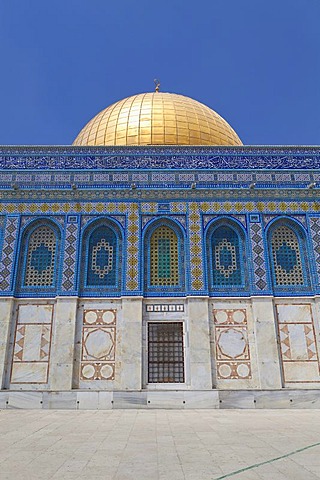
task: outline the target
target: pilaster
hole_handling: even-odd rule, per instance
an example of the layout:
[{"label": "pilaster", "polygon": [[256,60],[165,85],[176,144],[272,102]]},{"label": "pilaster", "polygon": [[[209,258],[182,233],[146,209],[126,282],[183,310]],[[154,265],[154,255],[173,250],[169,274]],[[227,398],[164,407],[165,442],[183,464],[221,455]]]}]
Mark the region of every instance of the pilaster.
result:
[{"label": "pilaster", "polygon": [[189,335],[190,371],[190,378],[191,388],[197,390],[203,390],[212,389],[211,361],[210,346],[209,321],[208,304],[208,300],[204,298],[188,298]]},{"label": "pilaster", "polygon": [[276,322],[274,310],[272,297],[252,297],[252,308],[255,326],[256,342],[257,355],[261,389],[278,389],[282,387],[281,371],[277,339]]},{"label": "pilaster", "polygon": [[14,302],[14,298],[0,298],[0,390],[4,388],[5,376],[7,366],[8,358],[8,350],[10,338],[10,325],[12,317]]},{"label": "pilaster", "polygon": [[142,298],[137,297],[122,298],[122,314],[117,322],[116,372],[119,372],[115,380],[115,389],[124,390],[140,390],[142,387]]},{"label": "pilaster", "polygon": [[72,386],[72,380],[74,357],[75,328],[76,324],[77,306],[78,299],[69,297],[58,297],[55,309],[55,313],[53,326],[52,349],[50,362],[49,383],[51,390],[71,390]]}]

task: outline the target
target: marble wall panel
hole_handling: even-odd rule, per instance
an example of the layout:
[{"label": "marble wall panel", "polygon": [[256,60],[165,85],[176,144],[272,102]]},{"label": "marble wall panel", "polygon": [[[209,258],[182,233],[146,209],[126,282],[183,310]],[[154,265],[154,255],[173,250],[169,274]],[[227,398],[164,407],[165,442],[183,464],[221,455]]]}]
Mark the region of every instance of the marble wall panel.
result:
[{"label": "marble wall panel", "polygon": [[217,375],[217,379],[227,380],[248,379],[252,378],[250,355],[247,326],[247,311],[244,307],[237,309],[213,309],[215,344],[215,351]]},{"label": "marble wall panel", "polygon": [[32,324],[30,323],[41,324],[49,324],[52,322],[53,310],[53,305],[41,305],[27,304],[25,305],[20,305],[19,308],[18,323],[25,323]]},{"label": "marble wall panel", "polygon": [[284,384],[299,383],[320,382],[319,359],[311,305],[309,304],[277,304],[276,308],[278,324],[278,331],[280,344],[281,358],[283,368]]},{"label": "marble wall panel", "polygon": [[0,390],[5,387],[8,388],[7,373],[7,363],[8,353],[10,342],[10,330],[12,319],[12,314],[14,306],[14,300],[11,298],[0,298]]},{"label": "marble wall panel", "polygon": [[83,309],[83,316],[82,339],[82,347],[80,371],[80,380],[86,381],[107,380],[114,380],[115,376],[116,333],[117,309]]},{"label": "marble wall panel", "polygon": [[29,304],[25,305],[19,305],[15,335],[11,374],[11,384],[46,384],[48,381],[48,377],[50,356],[52,329],[53,305],[44,305]]}]

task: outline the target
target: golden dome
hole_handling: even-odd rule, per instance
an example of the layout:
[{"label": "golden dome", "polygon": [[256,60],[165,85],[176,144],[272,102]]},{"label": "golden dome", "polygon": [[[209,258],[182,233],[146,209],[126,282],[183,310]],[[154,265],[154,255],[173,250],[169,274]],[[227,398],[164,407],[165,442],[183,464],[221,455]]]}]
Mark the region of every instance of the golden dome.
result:
[{"label": "golden dome", "polygon": [[79,146],[128,145],[243,145],[236,133],[224,119],[214,111],[200,102],[185,96],[171,93],[154,92],[134,95],[119,101],[103,110],[87,123],[78,135],[73,144]]}]

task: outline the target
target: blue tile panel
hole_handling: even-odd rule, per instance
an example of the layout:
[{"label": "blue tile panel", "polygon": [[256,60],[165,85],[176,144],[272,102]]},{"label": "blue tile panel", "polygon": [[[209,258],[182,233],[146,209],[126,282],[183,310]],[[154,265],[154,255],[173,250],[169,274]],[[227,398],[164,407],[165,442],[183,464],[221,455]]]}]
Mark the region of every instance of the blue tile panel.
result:
[{"label": "blue tile panel", "polygon": [[221,226],[215,230],[212,236],[211,246],[212,250],[212,257],[213,261],[212,268],[213,286],[242,286],[242,271],[240,261],[240,257],[239,238],[236,232],[227,226]]},{"label": "blue tile panel", "polygon": [[263,228],[260,220],[256,221],[257,216],[259,220],[261,215],[255,215],[252,220],[252,215],[250,215],[249,233],[251,245],[251,256],[252,258],[251,269],[253,276],[252,283],[253,281],[253,290],[259,293],[268,293],[269,288],[267,276],[267,262],[265,245]]},{"label": "blue tile panel", "polygon": [[[31,169],[61,170],[78,169],[121,169],[125,170],[136,169],[193,169],[197,170],[208,169],[290,169],[294,170],[301,169],[320,169],[320,147],[314,147],[211,147],[152,147],[42,147],[32,146],[30,147],[0,147],[0,169],[14,169],[18,170]],[[125,172],[118,173],[124,178]]]},{"label": "blue tile panel", "polygon": [[78,250],[79,246],[79,216],[69,215],[67,218],[66,232],[65,236],[64,255],[63,265],[62,280],[61,288],[62,294],[65,293],[70,294],[70,292],[76,292],[77,280],[77,271],[78,263],[77,261],[79,254]]},{"label": "blue tile panel", "polygon": [[16,249],[17,240],[19,229],[19,222],[20,220],[18,216],[8,216],[6,220],[3,236],[2,249],[1,261],[0,266],[0,292],[11,292],[12,288],[12,282],[14,270]]},{"label": "blue tile panel", "polygon": [[116,266],[116,260],[118,248],[117,236],[113,230],[106,226],[100,226],[93,231],[90,236],[89,243],[88,261],[87,272],[86,285],[91,286],[116,286],[117,275]]},{"label": "blue tile panel", "polygon": [[[1,147],[0,156],[0,214],[5,216],[1,237],[0,296],[14,293],[19,296],[85,295],[98,297],[127,295],[168,296],[203,295],[222,296],[284,294],[294,296],[302,294],[320,294],[320,203],[318,194],[320,186],[320,149],[311,147],[125,147]],[[169,285],[156,285],[150,281],[150,234],[161,224],[173,229],[177,238],[178,281]],[[173,273],[172,250],[165,238],[159,238],[157,245],[159,255],[156,265],[160,278],[171,278]],[[46,226],[53,229],[56,240],[56,251],[50,242],[41,240],[30,249],[31,229]],[[281,226],[292,232],[285,241],[284,234],[272,245],[272,233],[281,219]],[[24,281],[26,270],[33,273],[33,280]],[[50,271],[46,284],[40,279]],[[314,254],[305,255],[311,246]],[[217,221],[222,230],[214,229]]]}]

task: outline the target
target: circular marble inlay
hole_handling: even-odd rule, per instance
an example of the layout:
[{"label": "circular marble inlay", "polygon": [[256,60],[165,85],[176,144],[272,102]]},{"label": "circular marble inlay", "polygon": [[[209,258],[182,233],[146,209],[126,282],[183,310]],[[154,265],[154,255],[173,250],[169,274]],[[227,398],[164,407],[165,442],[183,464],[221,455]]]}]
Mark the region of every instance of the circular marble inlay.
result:
[{"label": "circular marble inlay", "polygon": [[88,332],[85,341],[85,347],[88,355],[96,359],[103,359],[109,355],[113,347],[113,342],[110,333],[105,331],[106,330],[98,329],[97,330],[93,329],[92,331]]},{"label": "circular marble inlay", "polygon": [[223,364],[219,366],[219,375],[224,378],[230,377],[231,373],[231,368],[230,366],[226,364]]},{"label": "circular marble inlay", "polygon": [[228,316],[226,312],[224,311],[218,311],[214,313],[216,314],[215,315],[216,323],[220,324],[222,323],[226,323],[228,319]]},{"label": "circular marble inlay", "polygon": [[100,370],[101,374],[101,376],[105,379],[112,379],[113,377],[113,373],[114,373],[112,365],[103,365]]},{"label": "circular marble inlay", "polygon": [[115,315],[113,311],[107,311],[103,313],[102,318],[102,319],[105,324],[109,324],[114,322],[114,319]]},{"label": "circular marble inlay", "polygon": [[246,340],[243,331],[234,329],[230,327],[229,329],[223,330],[220,335],[218,342],[219,347],[222,354],[230,358],[236,358],[243,354],[245,350],[246,346]]},{"label": "circular marble inlay", "polygon": [[87,379],[89,379],[93,377],[95,372],[95,370],[93,366],[91,365],[84,365],[82,368],[82,376]]},{"label": "circular marble inlay", "polygon": [[240,364],[237,366],[237,370],[238,376],[244,378],[249,376],[250,372],[249,366],[245,364]]},{"label": "circular marble inlay", "polygon": [[244,312],[240,310],[236,310],[233,314],[233,319],[235,323],[241,323],[245,320],[245,316]]},{"label": "circular marble inlay", "polygon": [[97,318],[97,313],[93,311],[89,311],[85,313],[85,322],[89,324],[94,324],[96,322]]}]

